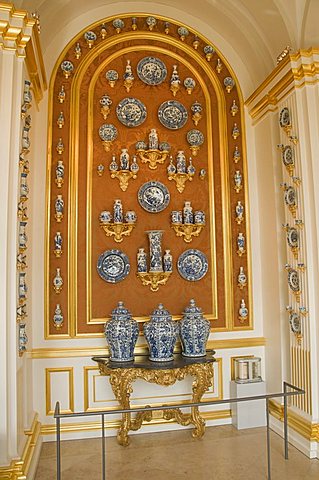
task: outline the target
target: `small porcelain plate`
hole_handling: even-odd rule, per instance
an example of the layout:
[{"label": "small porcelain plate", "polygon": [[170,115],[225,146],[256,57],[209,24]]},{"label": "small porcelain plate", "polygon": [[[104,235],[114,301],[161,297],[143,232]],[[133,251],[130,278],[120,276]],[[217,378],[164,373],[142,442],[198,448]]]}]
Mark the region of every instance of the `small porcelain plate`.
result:
[{"label": "small porcelain plate", "polygon": [[97,264],[97,270],[99,274],[102,279],[109,283],[117,283],[125,278],[129,274],[130,270],[130,266],[129,259],[126,254],[121,251],[116,249],[111,249],[113,250],[108,250],[102,253],[99,258]]},{"label": "small porcelain plate", "polygon": [[286,107],[285,107],[280,111],[279,118],[279,123],[281,127],[286,127],[291,126],[291,122],[289,109]]},{"label": "small porcelain plate", "polygon": [[296,313],[294,312],[289,315],[289,320],[292,332],[295,334],[300,334],[301,332],[301,325],[300,316]]},{"label": "small porcelain plate", "polygon": [[300,290],[299,274],[298,273],[295,269],[290,269],[288,272],[288,284],[290,288],[293,292],[299,292]]},{"label": "small porcelain plate", "polygon": [[165,65],[160,59],[153,57],[145,57],[139,61],[137,65],[137,72],[139,79],[148,85],[158,85],[162,83],[166,78],[167,74],[167,70]]},{"label": "small porcelain plate", "polygon": [[187,110],[184,105],[179,102],[174,100],[169,100],[171,101],[166,101],[161,104],[158,110],[158,116],[160,123],[164,126],[169,129],[175,130],[183,127],[186,123],[188,119],[188,115]]},{"label": "small porcelain plate", "polygon": [[282,160],[285,166],[294,165],[294,152],[291,146],[289,145],[288,145],[284,147],[282,154]]},{"label": "small porcelain plate", "polygon": [[135,98],[125,98],[120,101],[116,108],[116,114],[119,121],[124,125],[128,127],[135,127],[141,125],[145,120],[147,116],[147,112],[146,107],[141,101]]},{"label": "small porcelain plate", "polygon": [[103,124],[99,129],[99,135],[102,141],[113,141],[117,138],[118,132],[116,127],[112,124]]},{"label": "small porcelain plate", "polygon": [[202,252],[196,249],[189,249],[182,253],[179,258],[177,264],[178,269],[179,273],[185,280],[192,281],[197,281],[202,279],[206,274],[208,270],[208,261],[206,255]]},{"label": "small porcelain plate", "polygon": [[290,227],[287,231],[287,240],[289,247],[294,248],[298,248],[299,246],[299,234],[296,228],[292,227]]},{"label": "small porcelain plate", "polygon": [[168,206],[170,199],[170,195],[167,187],[163,184],[157,181],[149,181],[141,186],[138,192],[138,200],[141,206],[147,211],[153,213],[157,213],[162,211]]}]

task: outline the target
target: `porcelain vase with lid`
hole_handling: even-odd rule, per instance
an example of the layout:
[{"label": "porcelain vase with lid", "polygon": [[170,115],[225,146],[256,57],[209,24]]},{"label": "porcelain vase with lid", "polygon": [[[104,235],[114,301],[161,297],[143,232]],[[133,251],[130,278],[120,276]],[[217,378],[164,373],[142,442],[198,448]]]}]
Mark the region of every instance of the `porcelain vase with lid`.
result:
[{"label": "porcelain vase with lid", "polygon": [[189,304],[185,309],[182,320],[180,322],[180,334],[182,346],[182,355],[189,357],[200,357],[206,355],[206,344],[209,336],[210,328],[210,322],[203,317],[202,309],[196,305],[195,300],[191,299]]},{"label": "porcelain vase with lid", "polygon": [[139,331],[137,322],[133,319],[129,310],[125,307],[123,302],[119,300],[117,307],[112,311],[111,318],[105,325],[105,336],[110,349],[110,360],[117,362],[126,362],[134,360],[134,350],[137,340]]},{"label": "porcelain vase with lid", "polygon": [[149,347],[150,354],[149,359],[156,362],[164,362],[173,360],[173,353],[178,334],[178,323],[172,320],[172,316],[164,307],[161,302],[151,315],[150,320],[144,324],[144,334]]}]

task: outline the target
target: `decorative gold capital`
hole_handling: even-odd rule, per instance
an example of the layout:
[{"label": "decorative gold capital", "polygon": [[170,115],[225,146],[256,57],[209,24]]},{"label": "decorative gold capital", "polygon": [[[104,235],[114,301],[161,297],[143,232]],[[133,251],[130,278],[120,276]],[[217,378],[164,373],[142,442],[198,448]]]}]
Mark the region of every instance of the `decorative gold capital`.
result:
[{"label": "decorative gold capital", "polygon": [[191,174],[187,173],[172,173],[168,175],[168,179],[170,180],[174,180],[176,182],[176,186],[179,193],[182,193],[184,190],[185,189],[185,185],[188,180],[191,181],[193,180],[194,173]]},{"label": "decorative gold capital", "polygon": [[136,152],[137,156],[141,159],[142,163],[149,163],[149,168],[153,170],[157,169],[157,164],[163,164],[166,159],[169,152],[166,150],[161,151],[157,149],[151,149],[147,150],[139,149]]},{"label": "decorative gold capital", "polygon": [[132,179],[136,179],[137,177],[138,176],[134,173],[128,170],[119,170],[121,171],[112,172],[111,177],[112,178],[116,178],[118,179],[120,183],[120,187],[122,191],[126,191],[128,187],[129,180],[132,178]]}]

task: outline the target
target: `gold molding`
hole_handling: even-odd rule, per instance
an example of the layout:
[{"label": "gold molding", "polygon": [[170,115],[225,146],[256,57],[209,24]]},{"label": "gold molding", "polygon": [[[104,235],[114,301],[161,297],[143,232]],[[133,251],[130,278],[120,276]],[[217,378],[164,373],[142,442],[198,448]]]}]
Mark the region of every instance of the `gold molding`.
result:
[{"label": "gold molding", "polygon": [[[206,101],[207,117],[207,131],[212,131],[211,114],[211,99],[208,88],[204,81],[193,66],[181,54],[153,45],[142,44],[123,48],[115,52],[99,65],[90,80],[88,97],[87,160],[87,187],[86,233],[86,286],[87,324],[105,323],[105,319],[92,318],[92,282],[91,278],[92,266],[92,252],[91,243],[92,233],[91,222],[93,143],[92,137],[93,127],[93,99],[94,89],[100,73],[108,63],[120,56],[133,51],[142,51],[146,50],[158,53],[168,54],[176,60],[183,64],[190,70],[201,86]],[[209,77],[215,90],[218,101],[219,114],[222,124],[226,127],[220,129],[220,142],[221,152],[220,156],[221,172],[227,171],[227,155],[223,155],[223,146],[227,146],[227,133],[223,92],[214,72],[209,69],[206,62],[189,46],[181,46],[179,41],[157,34],[157,40],[161,40],[169,46],[174,46],[196,60]],[[210,221],[212,293],[212,312],[207,316],[216,319],[218,315],[217,308],[217,280],[215,230],[214,182],[213,169],[213,151],[212,136],[208,137],[208,167],[210,198],[209,204],[211,223]],[[72,92],[71,96],[74,100],[75,106],[71,120],[71,125],[76,125],[71,143],[77,143],[79,136],[79,88],[87,69],[95,57],[106,48],[117,45],[118,39],[113,37],[107,44],[101,45],[99,49],[85,59],[80,66],[75,76],[75,80],[72,84]],[[232,305],[232,286],[225,284],[225,302],[226,318],[233,318]],[[227,244],[225,248],[225,282],[232,277],[231,265],[227,263],[232,248]],[[147,32],[141,32],[137,37],[135,33],[122,34],[122,41],[131,41],[136,38],[146,40],[150,37]],[[223,222],[223,239],[229,239],[230,223]],[[224,206],[228,205],[228,184],[223,183],[223,187],[226,191],[222,201]],[[73,165],[74,171],[78,171],[78,157],[74,151],[74,158],[69,158]],[[73,285],[77,284],[76,270],[74,265],[73,273],[74,277],[69,284]],[[73,246],[74,250],[75,265],[77,264],[77,249]],[[77,311],[74,310],[74,321],[77,328]],[[76,184],[74,188],[76,200],[78,197]],[[71,223],[72,226],[76,224],[76,218]],[[71,298],[76,298],[75,290]],[[73,235],[77,234],[74,226]],[[76,244],[75,236],[72,245]],[[77,211],[77,206],[73,211]]]},{"label": "gold molding", "polygon": [[3,50],[15,52],[16,56],[21,58],[25,58],[26,67],[31,81],[35,99],[37,103],[42,99],[43,93],[47,88],[47,83],[45,70],[37,23],[35,19],[30,17],[29,13],[24,10],[16,10],[13,4],[8,4],[0,3],[0,17],[2,12],[10,17],[6,20],[0,19],[0,35],[3,39],[0,43],[0,50]]},{"label": "gold molding", "polygon": [[[286,95],[294,89],[300,88],[307,84],[314,84],[319,82],[319,58],[309,63],[307,62],[303,63],[303,59],[309,59],[315,56],[319,56],[319,49],[313,48],[306,50],[301,49],[285,58],[270,74],[252,94],[246,99],[245,104],[248,107],[250,116],[254,119],[257,117],[261,117],[269,111],[273,111],[277,110],[277,105],[284,95]],[[286,67],[287,73],[282,72]],[[259,101],[258,99],[263,94]]]},{"label": "gold molding", "polygon": [[38,441],[40,434],[41,424],[38,420],[38,414],[35,414],[34,418],[31,425],[30,429],[24,431],[24,433],[27,437],[26,441],[21,458],[14,460],[12,460],[10,466],[0,466],[0,478],[10,480],[25,480],[28,474],[32,460]]},{"label": "gold molding", "polygon": [[58,367],[54,368],[45,368],[45,388],[46,410],[46,415],[53,415],[54,411],[54,407],[52,407],[51,403],[51,373],[68,373],[69,377],[68,379],[69,383],[68,387],[69,391],[69,408],[65,410],[61,410],[61,413],[74,413],[74,371],[73,367]]},{"label": "gold molding", "polygon": [[[310,441],[314,441],[319,442],[319,423],[314,423],[288,408],[288,424],[292,429],[305,438]],[[283,405],[274,400],[270,400],[269,405],[270,414],[277,419],[282,422],[284,418],[284,409]]]},{"label": "gold molding", "polygon": [[[62,420],[61,425],[61,433],[67,433],[89,431],[101,430],[102,426],[100,421],[94,422],[68,423],[64,423]],[[231,409],[225,409],[223,410],[205,411],[200,414],[206,420],[204,421],[227,419],[231,418]],[[46,424],[41,426],[41,435],[52,435],[56,434],[56,429],[55,424]],[[142,425],[146,427],[157,425],[176,423],[176,422],[167,420],[160,418],[156,418]],[[106,429],[118,429],[120,425],[120,420],[106,421],[105,426]]]},{"label": "gold molding", "polygon": [[[108,354],[108,348],[102,346],[100,347],[85,347],[51,348],[43,348],[33,349],[27,352],[28,357],[32,359],[55,358],[68,358],[89,357]],[[266,345],[266,339],[263,337],[249,337],[245,338],[241,338],[220,340],[209,340],[207,346],[210,350],[212,348],[216,350],[224,349],[245,348],[262,347]],[[135,351],[137,353],[147,353],[147,344],[136,346]]]}]

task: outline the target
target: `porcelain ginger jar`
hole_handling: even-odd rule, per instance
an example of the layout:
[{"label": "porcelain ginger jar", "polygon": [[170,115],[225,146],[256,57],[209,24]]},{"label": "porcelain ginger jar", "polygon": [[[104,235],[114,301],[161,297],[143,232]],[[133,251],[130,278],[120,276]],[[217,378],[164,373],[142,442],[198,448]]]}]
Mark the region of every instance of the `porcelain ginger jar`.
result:
[{"label": "porcelain ginger jar", "polygon": [[149,358],[151,361],[158,362],[173,361],[173,353],[178,334],[178,323],[172,320],[172,317],[168,311],[164,308],[163,304],[159,304],[157,308],[152,313],[149,322],[144,323],[144,334],[149,347],[150,354]]},{"label": "porcelain ginger jar", "polygon": [[206,344],[209,336],[210,328],[210,322],[203,317],[202,310],[201,308],[196,306],[195,300],[191,299],[189,304],[185,309],[182,320],[180,322],[180,335],[182,346],[182,355],[189,357],[200,357],[206,355]]},{"label": "porcelain ginger jar", "polygon": [[110,360],[117,362],[126,362],[134,360],[134,350],[137,340],[139,331],[137,322],[133,319],[129,310],[124,307],[124,303],[120,301],[117,306],[112,312],[110,320],[105,323],[105,336],[110,349]]}]

